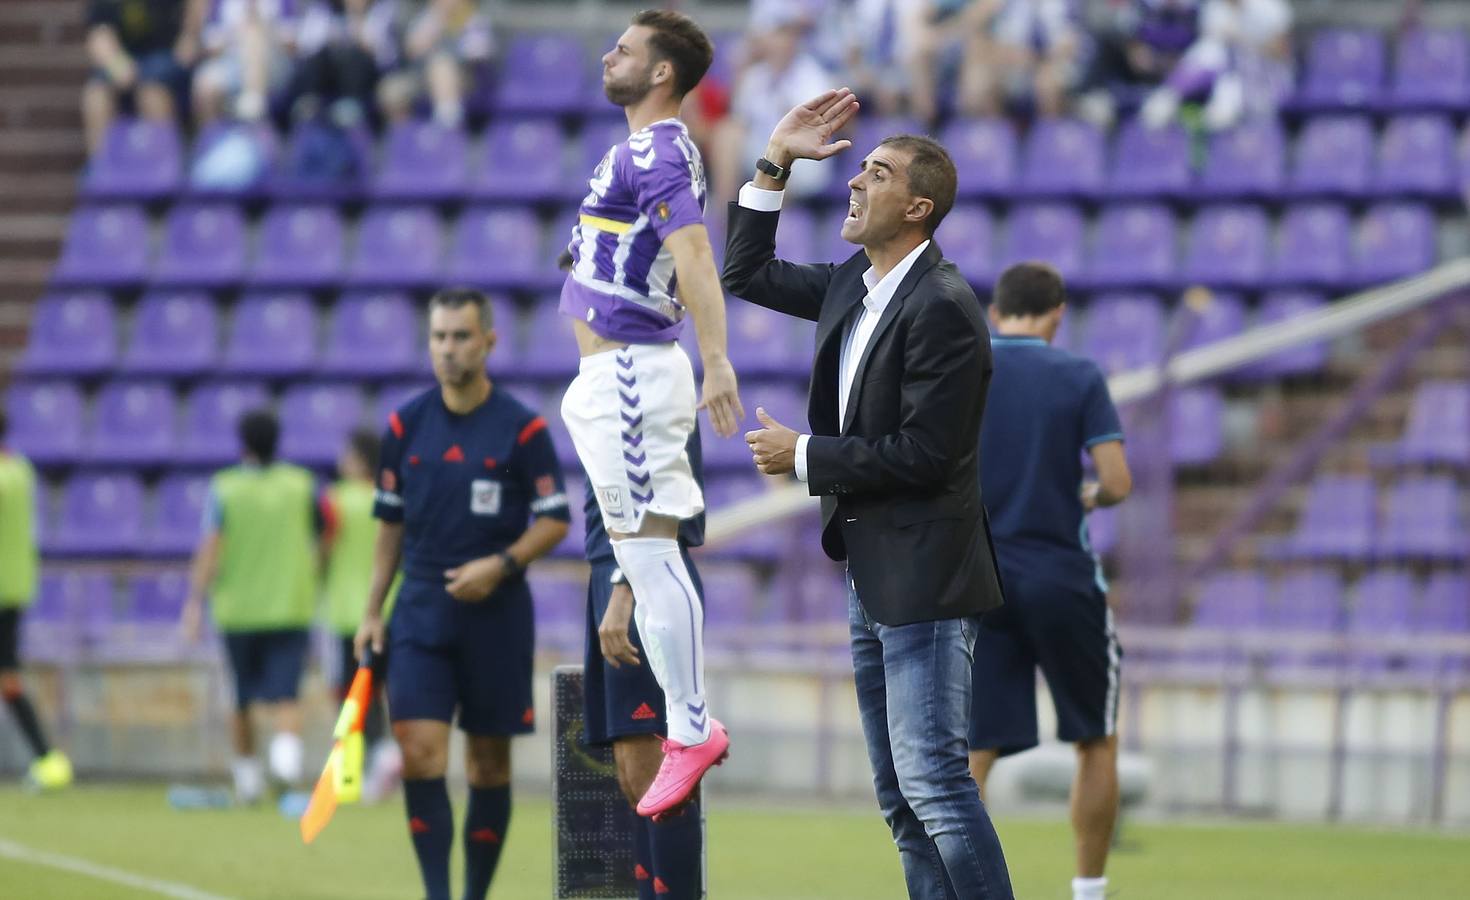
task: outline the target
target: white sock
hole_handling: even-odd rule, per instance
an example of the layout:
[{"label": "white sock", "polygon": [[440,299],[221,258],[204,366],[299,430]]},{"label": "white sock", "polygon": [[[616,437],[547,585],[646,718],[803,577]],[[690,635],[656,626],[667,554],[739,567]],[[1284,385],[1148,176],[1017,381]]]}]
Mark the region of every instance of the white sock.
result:
[{"label": "white sock", "polygon": [[1073,900],[1104,900],[1107,884],[1107,877],[1085,878],[1078,877],[1072,880]]},{"label": "white sock", "polygon": [[650,667],[665,694],[669,739],[685,746],[699,745],[709,738],[709,716],[704,691],[703,612],[676,540],[661,538],[631,538],[612,542],[613,551],[635,595],[634,616]]},{"label": "white sock", "polygon": [[236,797],[242,803],[254,803],[264,792],[264,773],[260,761],[254,757],[237,757],[232,760],[231,767]]},{"label": "white sock", "polygon": [[269,747],[268,754],[271,773],[276,779],[287,785],[295,785],[300,781],[304,756],[302,739],[298,735],[286,732],[274,734]]}]

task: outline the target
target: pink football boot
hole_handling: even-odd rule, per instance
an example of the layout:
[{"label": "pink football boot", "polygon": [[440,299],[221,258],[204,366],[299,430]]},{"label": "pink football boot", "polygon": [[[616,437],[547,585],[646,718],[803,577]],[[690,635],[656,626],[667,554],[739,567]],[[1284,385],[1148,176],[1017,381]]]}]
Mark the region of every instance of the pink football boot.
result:
[{"label": "pink football boot", "polygon": [[728,757],[729,739],[726,729],[719,721],[711,718],[711,735],[706,741],[698,745],[686,747],[671,740],[663,742],[664,758],[656,777],[636,807],[640,815],[657,819],[683,805],[694,791],[705,773],[712,767],[720,764]]}]

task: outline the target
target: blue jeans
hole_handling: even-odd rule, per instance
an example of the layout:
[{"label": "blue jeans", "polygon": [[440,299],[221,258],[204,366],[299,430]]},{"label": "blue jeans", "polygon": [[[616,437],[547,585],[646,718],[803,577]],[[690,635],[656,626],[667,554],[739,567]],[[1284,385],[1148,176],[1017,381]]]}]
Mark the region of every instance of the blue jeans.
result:
[{"label": "blue jeans", "polygon": [[898,847],[910,900],[1009,900],[1014,897],[1000,842],[969,772],[967,737],[972,695],[971,672],[978,617],[947,619],[901,626],[884,626],[868,616],[848,576],[850,636],[859,709],[873,772],[878,803]]}]

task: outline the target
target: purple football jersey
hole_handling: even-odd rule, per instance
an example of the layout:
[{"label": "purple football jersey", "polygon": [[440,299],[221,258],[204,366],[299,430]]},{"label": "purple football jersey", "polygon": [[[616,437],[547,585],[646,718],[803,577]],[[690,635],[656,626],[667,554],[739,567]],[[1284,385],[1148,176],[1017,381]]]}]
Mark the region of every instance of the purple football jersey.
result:
[{"label": "purple football jersey", "polygon": [[674,260],[662,242],[671,233],[687,225],[703,223],[706,181],[701,157],[681,120],[671,118],[651,124],[610,149],[594,172],[569,244],[573,264],[562,291],[559,308],[562,314],[585,321],[600,337],[630,343],[659,343],[678,339],[685,310],[675,298]]}]

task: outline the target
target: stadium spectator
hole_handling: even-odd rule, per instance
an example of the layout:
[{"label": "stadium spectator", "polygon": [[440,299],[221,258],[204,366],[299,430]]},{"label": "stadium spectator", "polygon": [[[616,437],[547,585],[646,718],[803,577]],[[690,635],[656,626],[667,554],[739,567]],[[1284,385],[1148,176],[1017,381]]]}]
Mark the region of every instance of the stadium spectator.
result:
[{"label": "stadium spectator", "polygon": [[206,593],[216,628],[223,634],[237,697],[232,731],[234,757],[232,767],[237,800],[252,804],[265,793],[265,774],[258,761],[252,712],[261,707],[271,716],[274,733],[268,751],[270,775],[281,790],[299,783],[303,762],[299,685],[308,652],[308,628],[314,612],[317,571],[317,538],[324,528],[323,507],[317,502],[313,476],[303,468],[275,460],[280,428],[273,412],[258,410],[243,415],[238,428],[244,456],[240,464],[217,473],[211,480],[202,537],[192,561],[189,592],[181,618],[186,639],[199,639]]},{"label": "stadium spectator", "polygon": [[1024,100],[1028,95],[1033,98],[1038,112],[1044,116],[1059,116],[1064,110],[1068,89],[1073,82],[1079,42],[1067,0],[981,0],[972,7],[983,32],[980,59],[963,59],[958,98],[960,113],[967,115],[1000,115],[1008,100]]},{"label": "stadium spectator", "polygon": [[913,5],[913,0],[831,0],[818,19],[813,41],[813,52],[830,70],[843,72],[847,83],[862,100],[866,111],[884,116],[897,116],[903,112],[907,103],[909,71],[905,63],[903,38],[907,9]]},{"label": "stadium spectator", "polygon": [[231,115],[245,121],[256,121],[266,116],[271,95],[285,88],[290,78],[299,12],[296,0],[214,0],[203,30],[203,44],[206,57],[194,72],[193,101],[196,124],[203,125]]},{"label": "stadium spectator", "polygon": [[25,610],[34,600],[37,587],[39,564],[35,519],[36,499],[36,475],[27,459],[5,448],[7,422],[4,411],[0,409],[0,694],[33,755],[28,775],[32,784],[44,790],[62,789],[72,783],[71,763],[61,751],[50,746],[22,681],[19,656],[20,623]]},{"label": "stadium spectator", "polygon": [[[747,38],[748,62],[735,80],[730,113],[717,128],[711,161],[718,198],[733,197],[751,160],[761,157],[768,134],[792,106],[831,87],[834,78],[805,45],[813,23],[808,11],[799,4],[769,5],[764,18],[752,18],[760,30],[754,31]],[[786,189],[798,197],[822,191],[829,181],[833,164],[824,160],[796,170]]]},{"label": "stadium spectator", "polygon": [[91,0],[88,10],[86,46],[92,71],[83,89],[82,110],[89,154],[95,153],[120,106],[132,108],[140,117],[172,123],[177,117],[176,100],[185,87],[189,68],[198,56],[201,27],[207,0]]},{"label": "stadium spectator", "polygon": [[423,97],[428,99],[434,120],[451,128],[463,122],[466,97],[476,84],[481,71],[491,61],[494,45],[490,21],[473,0],[430,0],[410,24],[404,43],[404,64],[381,81],[379,103],[388,122],[401,122],[411,116],[415,106]]},{"label": "stadium spectator", "polygon": [[1202,9],[1200,36],[1170,73],[1164,85],[1152,93],[1140,113],[1150,127],[1161,127],[1173,119],[1182,101],[1202,102],[1204,125],[1215,130],[1227,129],[1245,117],[1272,115],[1292,84],[1292,61],[1290,35],[1293,14],[1288,0],[1209,0]]},{"label": "stadium spectator", "polygon": [[1094,34],[1094,49],[1081,82],[1084,92],[1079,102],[1079,113],[1101,127],[1110,127],[1115,120],[1117,106],[1134,99],[1140,90],[1156,88],[1174,68],[1183,54],[1198,39],[1201,0],[1133,0],[1122,5],[1113,7],[1103,27]]},{"label": "stadium spectator", "polygon": [[399,27],[402,7],[398,0],[316,0],[304,11],[297,33],[297,62],[293,91],[293,119],[308,119],[325,110],[330,112],[332,121],[343,127],[352,127],[373,117],[379,74],[396,66],[400,54]]}]

